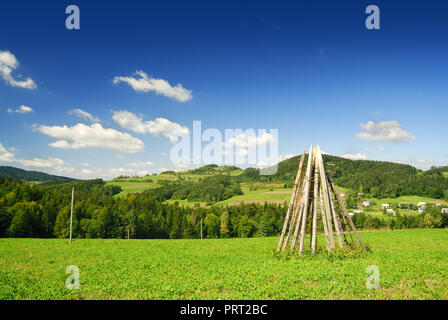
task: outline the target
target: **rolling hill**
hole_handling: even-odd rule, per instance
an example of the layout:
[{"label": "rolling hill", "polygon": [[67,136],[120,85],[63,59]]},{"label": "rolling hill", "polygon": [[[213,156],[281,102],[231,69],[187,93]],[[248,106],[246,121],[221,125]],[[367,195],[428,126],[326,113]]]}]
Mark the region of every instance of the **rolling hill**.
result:
[{"label": "rolling hill", "polygon": [[41,172],[33,171],[29,171],[21,169],[15,167],[5,166],[0,166],[0,178],[6,177],[10,177],[16,179],[20,179],[26,181],[39,181],[43,182],[52,181],[73,181],[77,179],[65,177],[52,175]]},{"label": "rolling hill", "polygon": [[[359,160],[351,160],[329,155],[323,155],[326,169],[341,191],[349,191],[353,194],[364,193],[365,197],[378,198],[397,198],[407,196],[416,196],[434,199],[448,199],[448,184],[447,167],[435,167],[426,171],[419,170],[410,165],[381,161]],[[220,167],[216,165],[208,165],[187,171],[167,172],[139,178],[124,177],[107,182],[111,184],[121,186],[123,190],[119,196],[125,196],[130,193],[139,193],[149,189],[157,189],[170,182],[180,184],[188,183],[193,188],[192,182],[198,183],[213,176],[224,175],[239,183],[243,192],[243,195],[235,195],[222,201],[216,201],[217,204],[236,204],[242,201],[249,202],[260,201],[283,202],[289,199],[300,160],[300,155],[278,163],[277,173],[267,176],[260,175],[259,169],[252,168],[242,169],[233,166],[225,167]],[[168,196],[169,201],[179,202],[186,205],[206,205],[207,200],[193,202],[183,198],[175,197],[171,199]],[[186,189],[185,194],[190,192]]]},{"label": "rolling hill", "polygon": [[[410,165],[382,161],[360,160],[351,160],[339,157],[324,154],[323,158],[326,169],[337,185],[364,193],[370,193],[374,198],[396,197],[404,195],[416,195],[429,197],[439,199],[448,197],[448,179],[446,167],[435,167],[425,171],[417,169]],[[293,182],[299,165],[300,155],[278,163],[278,171],[274,175],[266,176],[260,176],[258,169],[246,169],[239,177],[240,181],[254,182],[258,181],[281,182]]]}]

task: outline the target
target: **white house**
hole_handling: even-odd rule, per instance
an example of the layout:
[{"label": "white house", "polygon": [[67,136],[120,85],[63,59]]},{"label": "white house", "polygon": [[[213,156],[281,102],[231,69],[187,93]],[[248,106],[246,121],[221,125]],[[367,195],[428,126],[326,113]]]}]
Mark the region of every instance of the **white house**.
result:
[{"label": "white house", "polygon": [[350,215],[348,216],[353,216],[355,214],[352,212],[347,213]]},{"label": "white house", "polygon": [[356,209],[352,211],[355,213],[363,213],[363,210],[361,209]]},{"label": "white house", "polygon": [[340,195],[338,196],[342,197],[346,197],[346,193],[344,192],[342,192],[338,194]]},{"label": "white house", "polygon": [[382,204],[381,207],[383,210],[385,208],[389,208],[390,206],[390,204]]},{"label": "white house", "polygon": [[448,213],[448,208],[442,208],[442,213]]},{"label": "white house", "polygon": [[395,210],[391,209],[387,209],[386,212],[386,213],[396,215],[396,214]]},{"label": "white house", "polygon": [[426,202],[418,202],[418,205],[416,205],[420,208],[426,208]]},{"label": "white house", "polygon": [[363,206],[365,207],[369,207],[370,206],[370,202],[368,201],[363,201]]}]

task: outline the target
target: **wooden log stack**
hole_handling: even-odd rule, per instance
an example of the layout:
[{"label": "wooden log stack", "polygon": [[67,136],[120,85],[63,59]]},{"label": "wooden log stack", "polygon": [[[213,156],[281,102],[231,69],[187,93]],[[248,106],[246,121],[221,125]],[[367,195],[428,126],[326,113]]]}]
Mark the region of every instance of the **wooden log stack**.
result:
[{"label": "wooden log stack", "polygon": [[[304,168],[306,153],[306,149],[302,154],[293,190],[286,215],[277,249],[278,252],[287,250],[288,247],[290,251],[298,250],[301,256],[305,248],[305,240],[308,229],[310,236],[310,248],[312,253],[315,254],[317,247],[317,234],[318,224],[322,224],[326,242],[327,251],[331,252],[339,248],[351,245],[355,246],[359,245],[363,251],[367,251],[359,235],[357,230],[348,213],[344,203],[340,197],[335,185],[325,170],[320,147],[315,147],[311,146],[307,159],[306,167]],[[355,238],[351,235],[354,234]]]}]

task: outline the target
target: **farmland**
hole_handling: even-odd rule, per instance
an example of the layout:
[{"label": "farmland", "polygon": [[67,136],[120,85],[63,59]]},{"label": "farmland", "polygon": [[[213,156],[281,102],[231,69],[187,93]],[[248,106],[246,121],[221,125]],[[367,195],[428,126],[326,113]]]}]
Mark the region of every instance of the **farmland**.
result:
[{"label": "farmland", "polygon": [[[170,203],[177,203],[182,206],[192,207],[197,206],[234,205],[254,203],[262,203],[266,202],[270,203],[283,204],[289,201],[292,191],[292,187],[285,187],[285,183],[253,182],[255,183],[241,183],[242,195],[236,195],[228,199],[212,203],[200,202],[202,201],[193,202],[186,200],[178,200],[170,199],[165,202]],[[188,171],[166,174],[153,175],[139,178],[117,179],[107,182],[107,184],[116,185],[120,186],[123,191],[116,196],[120,197],[125,197],[129,194],[142,192],[149,189],[161,187],[161,181],[168,181],[185,180],[196,181],[213,175],[212,173],[206,174],[195,174]],[[389,218],[384,216],[381,207],[381,203],[387,203],[396,208],[400,203],[405,202],[412,204],[416,207],[418,202],[435,203],[448,207],[448,202],[443,200],[420,196],[402,196],[395,198],[390,198],[378,199],[367,196],[359,199],[359,201],[366,200],[371,202],[373,206],[365,210],[367,214],[377,217]],[[401,209],[399,214],[406,215],[416,215],[418,211],[409,209]],[[355,193],[352,189],[337,187],[339,192]],[[235,170],[231,172],[231,176],[238,176],[243,171],[239,170]],[[151,182],[146,182],[149,178]]]},{"label": "farmland", "polygon": [[[357,256],[352,253],[340,253],[329,256],[324,252],[316,256],[307,254],[300,258],[292,255],[279,255],[274,252],[279,237],[241,239],[163,240],[75,239],[71,246],[63,239],[0,239],[0,299],[448,299],[448,229],[433,230],[409,230],[361,232],[361,237],[372,251]],[[65,268],[70,265],[77,265],[80,271],[80,290],[70,290],[65,287]],[[375,264],[380,270],[380,290],[368,290],[365,285],[367,276],[365,268]],[[324,241],[320,235],[318,240],[321,246]]]}]

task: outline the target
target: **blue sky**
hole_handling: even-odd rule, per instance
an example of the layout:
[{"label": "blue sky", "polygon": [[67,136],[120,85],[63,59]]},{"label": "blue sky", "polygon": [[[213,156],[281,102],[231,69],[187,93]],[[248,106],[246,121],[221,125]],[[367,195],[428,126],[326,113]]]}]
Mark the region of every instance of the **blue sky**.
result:
[{"label": "blue sky", "polygon": [[[324,151],[337,156],[408,163],[424,169],[434,165],[448,165],[448,154],[446,150],[448,114],[448,4],[444,1],[271,1],[181,1],[159,2],[130,0],[125,2],[111,1],[61,1],[53,2],[19,1],[3,3],[0,15],[0,87],[0,164],[82,178],[102,177],[110,178],[119,174],[139,174],[177,168],[167,156],[173,146],[169,130],[191,128],[193,120],[201,120],[203,129],[278,129],[278,149],[281,156],[300,153],[311,144],[319,144]],[[67,30],[65,8],[71,4],[79,5],[80,11],[80,30]],[[380,8],[380,30],[367,30],[365,9],[372,3]]]}]

